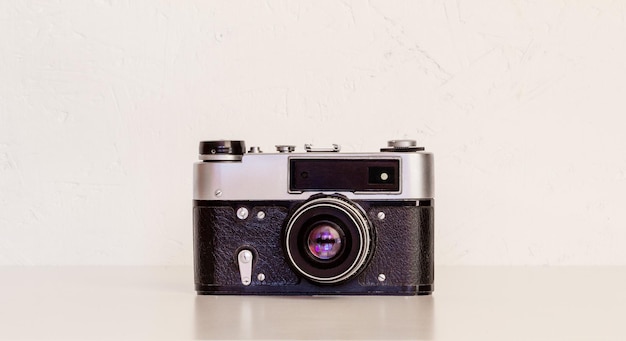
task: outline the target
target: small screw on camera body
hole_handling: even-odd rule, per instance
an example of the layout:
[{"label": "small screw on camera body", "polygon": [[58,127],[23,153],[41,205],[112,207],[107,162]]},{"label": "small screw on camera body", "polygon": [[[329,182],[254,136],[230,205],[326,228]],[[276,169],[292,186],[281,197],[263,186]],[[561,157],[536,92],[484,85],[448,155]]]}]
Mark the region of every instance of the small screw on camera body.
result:
[{"label": "small screw on camera body", "polygon": [[238,209],[236,214],[239,219],[244,220],[248,217],[249,213],[247,208],[243,207],[242,207]]}]

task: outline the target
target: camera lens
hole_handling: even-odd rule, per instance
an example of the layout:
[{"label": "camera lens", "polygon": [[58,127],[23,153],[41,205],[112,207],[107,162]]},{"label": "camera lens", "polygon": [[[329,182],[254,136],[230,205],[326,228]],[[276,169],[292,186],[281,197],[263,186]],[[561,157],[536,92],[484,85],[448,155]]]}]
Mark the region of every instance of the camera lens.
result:
[{"label": "camera lens", "polygon": [[342,249],[342,238],[340,233],[336,227],[330,222],[324,222],[314,227],[308,235],[308,246],[309,250],[313,256],[321,260],[329,260],[335,257]]},{"label": "camera lens", "polygon": [[338,284],[356,276],[365,268],[373,252],[374,241],[374,231],[370,222],[362,208],[357,204],[342,196],[336,195],[316,195],[301,205],[291,214],[283,233],[283,239],[287,260],[295,271],[311,281],[321,284]]}]

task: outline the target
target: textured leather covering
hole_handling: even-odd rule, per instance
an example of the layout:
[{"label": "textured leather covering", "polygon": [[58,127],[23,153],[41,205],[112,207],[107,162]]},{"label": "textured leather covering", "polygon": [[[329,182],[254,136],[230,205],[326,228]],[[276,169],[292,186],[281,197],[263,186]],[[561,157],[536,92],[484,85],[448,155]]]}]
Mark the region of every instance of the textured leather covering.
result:
[{"label": "textured leather covering", "polygon": [[[433,207],[413,207],[373,206],[368,211],[368,216],[376,230],[376,247],[371,261],[359,278],[359,282],[363,285],[401,285],[432,284],[434,268],[433,253]],[[380,211],[386,215],[382,221],[377,216]],[[384,274],[386,278],[383,282],[378,280],[379,274]]]},{"label": "textured leather covering", "polygon": [[[243,248],[252,249],[254,254],[252,285],[280,285],[295,284],[300,280],[289,268],[283,256],[280,234],[282,225],[287,215],[287,208],[278,206],[270,207],[247,207],[250,211],[248,218],[244,220],[236,218],[235,208],[227,206],[197,208],[196,240],[197,256],[196,272],[200,274],[197,279],[203,284],[226,285],[242,285],[237,262],[237,253]],[[263,273],[266,281],[259,282],[254,274]],[[258,219],[257,214],[260,210],[266,214],[263,220]]]},{"label": "textured leather covering", "polygon": [[[434,277],[433,244],[433,208],[416,206],[371,206],[365,202],[361,202],[376,232],[375,248],[370,262],[358,277],[334,288],[326,286],[311,285],[308,281],[299,278],[290,268],[284,255],[281,237],[281,231],[289,213],[289,207],[280,205],[270,206],[255,206],[255,202],[231,203],[227,205],[209,206],[199,206],[194,208],[195,273],[196,285],[205,288],[198,291],[211,292],[213,286],[217,292],[222,288],[234,289],[241,286],[241,291],[263,293],[264,288],[275,293],[280,287],[284,287],[285,292],[297,293],[300,286],[304,293],[309,293],[317,287],[322,292],[362,291],[368,293],[376,292],[377,288],[388,291],[394,287],[405,289],[411,287],[430,288]],[[252,284],[246,287],[241,282],[236,258],[238,252],[243,248],[253,249],[254,257]],[[237,207],[246,207],[249,211],[248,217],[243,220],[236,218]],[[257,273],[265,274],[265,282],[258,281]],[[260,220],[256,217],[259,211],[265,212],[265,218]],[[377,216],[379,212],[385,212],[385,219],[381,220]],[[378,280],[379,274],[384,274],[387,279],[382,282]]]}]

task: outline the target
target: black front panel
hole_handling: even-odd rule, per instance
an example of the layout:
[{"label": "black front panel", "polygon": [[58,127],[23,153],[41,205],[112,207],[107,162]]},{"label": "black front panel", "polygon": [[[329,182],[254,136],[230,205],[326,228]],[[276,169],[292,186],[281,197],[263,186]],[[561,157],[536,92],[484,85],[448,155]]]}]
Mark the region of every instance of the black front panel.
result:
[{"label": "black front panel", "polygon": [[338,191],[361,192],[400,192],[400,163],[398,159],[305,159],[291,158],[290,163],[290,191]]},{"label": "black front panel", "polygon": [[[366,212],[376,231],[374,253],[370,262],[358,277],[338,285],[319,285],[298,277],[289,265],[284,252],[281,233],[285,223],[297,202],[248,202],[194,201],[194,245],[196,290],[201,294],[307,295],[318,294],[405,295],[430,294],[433,288],[433,206],[420,206],[414,201],[373,202],[356,201]],[[235,254],[243,247],[253,250],[255,261],[253,266],[252,283],[247,287],[241,283]],[[243,220],[236,218],[236,209],[245,206],[249,211],[249,216]],[[257,216],[258,211],[263,211],[266,215],[261,221]],[[259,281],[257,276],[260,272],[265,275],[265,281]],[[379,274],[385,274],[385,281],[379,281]],[[382,221],[378,216],[379,211],[386,215]],[[420,205],[430,204],[429,200],[423,201]]]}]

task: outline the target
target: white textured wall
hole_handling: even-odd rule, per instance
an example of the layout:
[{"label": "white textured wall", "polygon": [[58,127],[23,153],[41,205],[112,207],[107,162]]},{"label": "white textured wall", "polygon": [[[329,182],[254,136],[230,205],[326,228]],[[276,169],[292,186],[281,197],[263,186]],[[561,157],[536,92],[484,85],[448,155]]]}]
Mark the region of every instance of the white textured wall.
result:
[{"label": "white textured wall", "polygon": [[626,264],[626,33],[624,1],[268,1],[0,1],[0,264],[191,264],[191,166],[197,156],[197,144],[200,139],[240,138],[269,150],[277,143],[343,144],[344,150],[376,150],[392,138],[415,138],[436,155],[436,261],[440,264]]}]

